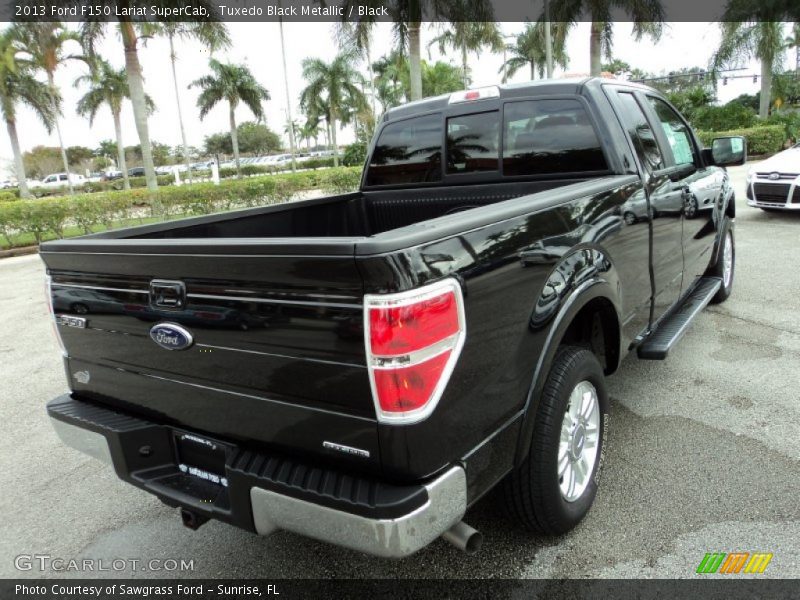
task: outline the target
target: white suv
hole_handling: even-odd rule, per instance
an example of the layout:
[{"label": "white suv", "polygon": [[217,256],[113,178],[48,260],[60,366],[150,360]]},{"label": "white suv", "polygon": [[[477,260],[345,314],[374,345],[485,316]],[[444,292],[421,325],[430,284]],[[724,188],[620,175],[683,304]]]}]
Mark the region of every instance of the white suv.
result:
[{"label": "white suv", "polygon": [[67,187],[70,180],[73,186],[82,184],[86,182],[86,178],[84,176],[76,174],[56,173],[47,176],[40,182],[34,183],[33,187],[46,188],[50,188]]}]

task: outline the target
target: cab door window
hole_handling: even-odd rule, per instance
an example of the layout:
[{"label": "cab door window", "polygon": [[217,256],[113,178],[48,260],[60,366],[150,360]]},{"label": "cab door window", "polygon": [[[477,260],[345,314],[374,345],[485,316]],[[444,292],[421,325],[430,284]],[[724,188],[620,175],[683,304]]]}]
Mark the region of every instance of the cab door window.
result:
[{"label": "cab door window", "polygon": [[682,119],[669,105],[659,98],[648,96],[648,100],[660,123],[670,147],[676,165],[699,164],[697,153],[688,125]]}]

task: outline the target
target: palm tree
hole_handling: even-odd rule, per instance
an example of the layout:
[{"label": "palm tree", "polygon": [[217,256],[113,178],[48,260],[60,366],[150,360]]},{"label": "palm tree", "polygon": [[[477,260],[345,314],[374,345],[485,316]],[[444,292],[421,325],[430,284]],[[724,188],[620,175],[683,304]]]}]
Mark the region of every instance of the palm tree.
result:
[{"label": "palm tree", "polygon": [[[325,145],[330,150],[330,105],[326,97],[317,97],[312,99],[306,104],[302,104],[301,108],[305,111],[307,122],[312,125],[315,132],[315,141],[320,132],[324,133]],[[324,129],[319,126],[324,121]]]},{"label": "palm tree", "polygon": [[[393,23],[394,34],[398,46],[407,57],[409,62],[410,92],[411,101],[422,98],[421,43],[421,27],[423,22],[436,21],[456,23],[469,21],[488,22],[493,21],[493,12],[491,0],[345,0],[343,4],[343,20],[349,20],[350,9],[354,9],[358,15],[358,7],[376,9],[374,15],[380,14],[380,9],[385,9]],[[367,16],[354,22],[365,28],[371,28],[377,20],[377,16]]]},{"label": "palm tree", "polygon": [[747,58],[757,58],[761,64],[761,86],[759,106],[759,116],[765,119],[768,115],[771,102],[772,80],[773,71],[784,50],[783,23],[775,21],[725,21],[721,23],[722,37],[719,48],[712,59],[712,67],[714,72],[732,62]]},{"label": "palm tree", "polygon": [[[54,92],[53,97],[58,97],[58,91],[54,79],[57,68],[64,62],[71,59],[84,59],[80,55],[65,54],[65,47],[70,41],[79,44],[79,37],[77,33],[69,30],[60,22],[42,22],[32,22],[16,23],[14,27],[25,52],[29,57],[30,63],[34,68],[42,70],[46,73],[48,84]],[[60,129],[58,117],[54,121],[54,127],[57,134],[62,160],[65,172],[70,173],[70,169],[67,156]],[[68,177],[68,187],[70,195],[74,193],[72,178]],[[60,106],[55,106],[54,110],[57,115],[61,112]]]},{"label": "palm tree", "polygon": [[308,119],[305,124],[301,128],[301,136],[306,140],[307,146],[307,151],[311,152],[310,142],[313,138],[316,147],[317,143],[317,140],[320,133],[320,123],[321,119]]},{"label": "palm tree", "polygon": [[432,65],[422,61],[422,72],[423,94],[426,97],[435,96],[461,90],[463,87],[463,72],[457,67],[451,64],[438,61]]},{"label": "palm tree", "polygon": [[195,21],[191,22],[173,21],[165,21],[159,24],[159,34],[167,38],[169,42],[170,56],[174,89],[182,146],[182,151],[189,181],[192,177],[188,147],[183,119],[176,65],[177,59],[177,53],[175,49],[175,40],[196,40],[205,46],[211,54],[220,50],[230,47],[231,42],[227,27],[224,23],[215,21]]},{"label": "palm tree", "polygon": [[302,63],[304,79],[308,82],[301,94],[301,105],[309,114],[320,114],[319,101],[327,103],[327,118],[331,131],[331,141],[334,153],[334,165],[338,166],[338,148],[336,138],[337,123],[348,123],[354,112],[362,110],[366,105],[366,99],[358,84],[364,80],[354,66],[354,55],[350,53],[341,53],[329,63],[317,58],[305,58]]},{"label": "palm tree", "polygon": [[[524,66],[529,65],[530,71],[530,79],[534,81],[537,71],[540,78],[544,76],[546,67],[545,21],[540,20],[535,23],[527,23],[524,31],[517,36],[515,43],[507,48],[510,55],[501,68],[504,82]],[[565,69],[569,63],[569,58],[566,52],[566,38],[570,24],[565,22],[551,22],[553,63]]]},{"label": "palm tree", "polygon": [[[140,143],[143,164],[148,191],[155,193],[158,187],[154,166],[148,122],[148,108],[144,86],[144,79],[138,55],[138,44],[140,39],[147,39],[158,32],[157,23],[137,22],[119,19],[117,26],[124,47],[125,66],[135,123]],[[106,33],[105,22],[97,21],[86,21],[81,26],[80,37],[84,52],[89,60],[96,60],[96,46]],[[132,0],[120,0],[115,5],[121,9],[132,7]],[[169,7],[172,3],[168,0],[159,1],[155,0],[150,6],[163,4]]]},{"label": "palm tree", "polygon": [[375,65],[373,64],[371,56],[372,40],[371,24],[364,21],[343,21],[338,24],[335,33],[335,37],[338,42],[340,47],[345,49],[345,52],[352,52],[360,58],[364,59],[369,73],[369,81],[371,101],[370,105],[373,115],[376,115],[376,109],[375,102],[377,98]]},{"label": "palm tree", "polygon": [[790,49],[794,48],[795,52],[795,72],[796,76],[800,77],[800,22],[795,22],[793,26],[792,34],[785,39],[786,48]]},{"label": "palm tree", "polygon": [[408,62],[403,54],[397,48],[387,56],[383,56],[373,64],[373,70],[376,74],[376,95],[382,106],[384,112],[390,108],[400,104],[408,86],[409,71]]},{"label": "palm tree", "polygon": [[660,38],[664,19],[664,10],[660,0],[550,0],[550,18],[554,21],[566,22],[573,24],[578,21],[587,13],[591,20],[590,37],[590,74],[598,77],[601,73],[601,61],[603,54],[610,59],[613,45],[613,30],[612,13],[618,10],[628,15],[633,23],[632,33],[635,40],[639,41],[645,34],[656,41]]},{"label": "palm tree", "polygon": [[[76,88],[84,83],[88,84],[89,88],[76,105],[77,114],[87,117],[91,126],[99,110],[104,104],[110,109],[114,121],[118,169],[122,172],[124,183],[124,189],[130,189],[129,179],[122,136],[121,119],[121,113],[123,101],[130,98],[128,79],[124,69],[115,69],[106,61],[99,59],[91,63],[91,70],[89,74],[79,77],[75,82]],[[155,106],[149,95],[144,97],[150,113],[154,110]]]},{"label": "palm tree", "polygon": [[24,104],[36,113],[49,133],[52,129],[57,116],[57,111],[61,98],[54,88],[36,79],[32,72],[34,67],[25,59],[19,57],[21,50],[15,31],[7,30],[0,34],[0,110],[5,121],[14,157],[15,170],[21,198],[30,198],[31,194],[27,186],[27,180],[16,125],[16,109],[18,104]]},{"label": "palm tree", "polygon": [[448,46],[460,52],[461,56],[463,79],[463,87],[467,88],[470,83],[468,68],[468,53],[473,50],[479,57],[481,48],[488,45],[492,52],[502,52],[504,45],[502,36],[495,22],[466,22],[460,21],[453,24],[428,43],[428,49],[434,44],[438,45],[440,53],[444,54]]},{"label": "palm tree", "polygon": [[262,102],[270,100],[270,95],[267,89],[258,83],[248,67],[242,65],[224,64],[214,59],[210,59],[209,64],[212,74],[200,78],[191,83],[189,87],[199,87],[201,91],[196,104],[200,110],[200,120],[204,118],[213,107],[223,100],[228,102],[229,112],[230,133],[237,173],[237,177],[241,176],[237,129],[235,117],[235,110],[240,103],[244,103],[259,121],[264,119],[264,112]]}]

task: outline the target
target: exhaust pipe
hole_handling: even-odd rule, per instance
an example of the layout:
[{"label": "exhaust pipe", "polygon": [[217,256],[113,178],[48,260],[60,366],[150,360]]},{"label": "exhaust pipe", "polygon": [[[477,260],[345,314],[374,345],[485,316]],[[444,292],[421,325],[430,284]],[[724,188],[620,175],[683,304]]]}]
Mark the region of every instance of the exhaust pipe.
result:
[{"label": "exhaust pipe", "polygon": [[196,530],[208,521],[209,517],[195,513],[182,507],[180,513],[183,525],[192,530]]},{"label": "exhaust pipe", "polygon": [[470,526],[463,521],[461,521],[442,534],[443,538],[468,555],[473,555],[479,550],[482,544],[483,537],[481,533]]}]

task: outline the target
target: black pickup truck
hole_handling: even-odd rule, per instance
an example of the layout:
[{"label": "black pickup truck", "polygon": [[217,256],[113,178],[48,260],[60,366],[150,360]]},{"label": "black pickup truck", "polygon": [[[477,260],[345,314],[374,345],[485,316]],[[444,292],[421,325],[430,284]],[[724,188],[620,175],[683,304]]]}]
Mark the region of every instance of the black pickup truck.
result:
[{"label": "black pickup truck", "polygon": [[54,427],[65,443],[109,463],[122,479],[179,508],[184,524],[195,529],[211,517],[263,535],[280,528],[380,556],[404,557],[442,536],[468,552],[480,545],[480,535],[461,521],[466,510],[492,488],[501,484],[510,509],[523,527],[552,535],[568,531],[584,517],[594,499],[603,458],[609,403],[604,381],[632,349],[643,359],[662,359],[708,301],[722,302],[731,292],[734,270],[734,196],[724,166],[745,162],[743,138],[720,138],[704,150],[686,122],[658,92],[611,79],[546,81],[469,90],[392,108],[380,122],[358,192],[126,229],[45,243],[41,249],[70,391],[46,405]]}]

